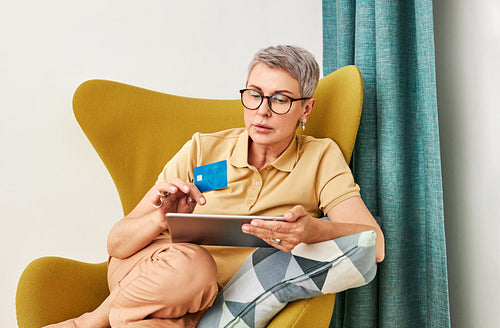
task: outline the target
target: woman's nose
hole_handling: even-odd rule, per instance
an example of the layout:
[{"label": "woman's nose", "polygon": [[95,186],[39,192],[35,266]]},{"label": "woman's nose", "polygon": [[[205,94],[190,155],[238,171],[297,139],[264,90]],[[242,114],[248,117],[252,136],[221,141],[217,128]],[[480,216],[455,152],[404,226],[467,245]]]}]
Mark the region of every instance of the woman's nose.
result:
[{"label": "woman's nose", "polygon": [[265,98],[264,97],[263,101],[257,110],[257,113],[261,115],[266,116],[270,115],[271,111],[269,105],[269,99]]}]

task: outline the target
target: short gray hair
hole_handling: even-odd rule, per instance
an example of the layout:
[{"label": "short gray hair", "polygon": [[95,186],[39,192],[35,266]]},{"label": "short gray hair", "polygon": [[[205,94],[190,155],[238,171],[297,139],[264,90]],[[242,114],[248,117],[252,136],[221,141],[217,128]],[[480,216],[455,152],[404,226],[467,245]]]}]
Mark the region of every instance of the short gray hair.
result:
[{"label": "short gray hair", "polygon": [[248,75],[249,75],[255,65],[261,63],[265,64],[270,67],[284,70],[299,82],[301,97],[312,97],[318,82],[320,73],[319,66],[314,57],[309,51],[299,46],[285,45],[280,45],[276,46],[272,46],[259,50],[254,56],[249,66]]}]

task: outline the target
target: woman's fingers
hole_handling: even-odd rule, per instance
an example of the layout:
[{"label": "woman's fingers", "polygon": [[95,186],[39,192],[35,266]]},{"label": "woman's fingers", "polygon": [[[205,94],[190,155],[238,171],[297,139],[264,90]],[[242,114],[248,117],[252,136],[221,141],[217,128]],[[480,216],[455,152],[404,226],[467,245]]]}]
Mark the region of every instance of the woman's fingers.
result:
[{"label": "woman's fingers", "polygon": [[308,216],[308,214],[304,207],[301,205],[297,205],[288,211],[284,213],[284,219],[289,222],[293,222],[296,221],[302,217],[307,216]]},{"label": "woman's fingers", "polygon": [[256,221],[261,221],[259,220],[253,220],[251,224],[246,224],[242,226],[242,231],[249,234],[253,235],[261,239],[270,245],[278,249],[286,251],[290,251],[296,245],[290,245],[290,244],[286,235],[277,231],[272,231],[274,230],[268,228],[260,227]]},{"label": "woman's fingers", "polygon": [[162,183],[157,185],[157,194],[153,200],[153,207],[160,208],[162,213],[171,212],[182,212],[187,213],[192,212],[197,204],[204,205],[206,200],[195,184],[185,182],[178,178],[174,178],[168,183]]},{"label": "woman's fingers", "polygon": [[172,191],[172,192],[176,192],[177,190],[181,191],[184,195],[181,195],[182,198],[185,195],[189,196],[191,200],[198,204],[203,205],[206,201],[202,194],[196,186],[192,183],[187,183],[178,178],[174,178],[170,183],[170,187]]},{"label": "woman's fingers", "polygon": [[255,219],[249,224],[244,224],[241,230],[245,233],[251,234],[263,240],[270,245],[281,250],[288,252],[292,250],[300,241],[299,236],[300,236],[299,229],[295,228],[296,223],[293,223],[281,221],[272,221]]},{"label": "woman's fingers", "polygon": [[206,200],[202,193],[199,190],[196,185],[192,184],[191,184],[190,188],[190,192],[188,196],[188,201],[196,205],[197,204],[204,205],[206,202]]},{"label": "woman's fingers", "polygon": [[246,224],[242,226],[242,231],[246,233],[251,234],[263,240],[272,246],[284,251],[290,251],[304,239],[310,220],[310,216],[302,205],[298,205],[284,213],[284,221],[252,220],[250,224]]}]

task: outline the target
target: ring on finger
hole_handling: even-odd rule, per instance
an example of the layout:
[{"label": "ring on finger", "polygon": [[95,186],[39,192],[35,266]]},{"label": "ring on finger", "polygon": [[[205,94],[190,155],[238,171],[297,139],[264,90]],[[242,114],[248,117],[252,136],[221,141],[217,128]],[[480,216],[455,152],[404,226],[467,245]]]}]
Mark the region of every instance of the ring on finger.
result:
[{"label": "ring on finger", "polygon": [[189,196],[188,196],[187,200],[192,204],[196,204],[197,203],[196,200],[195,200]]},{"label": "ring on finger", "polygon": [[163,197],[167,197],[171,194],[167,191],[163,192],[159,191],[158,190],[158,195],[162,196]]},{"label": "ring on finger", "polygon": [[157,209],[161,208],[164,202],[163,203],[163,198],[159,198],[160,202],[157,206],[157,204],[153,203],[153,207],[157,208]]},{"label": "ring on finger", "polygon": [[281,243],[281,239],[277,238],[272,238],[272,237],[269,239],[270,243],[278,245]]}]

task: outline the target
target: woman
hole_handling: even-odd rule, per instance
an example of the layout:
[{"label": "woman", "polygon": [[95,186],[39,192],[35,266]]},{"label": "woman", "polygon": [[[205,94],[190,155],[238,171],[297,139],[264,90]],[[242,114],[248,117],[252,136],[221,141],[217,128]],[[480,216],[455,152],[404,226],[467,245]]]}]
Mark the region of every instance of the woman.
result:
[{"label": "woman", "polygon": [[[166,232],[168,228],[164,214],[168,212],[185,212],[285,216],[283,222],[255,220],[242,226],[242,232],[257,236],[278,249],[288,252],[299,243],[315,243],[368,230],[375,230],[377,237],[376,254],[378,262],[384,259],[384,240],[382,232],[359,196],[359,190],[338,146],[329,139],[318,139],[294,134],[298,125],[305,125],[315,103],[313,96],[319,77],[319,68],[313,56],[302,48],[291,46],[278,46],[264,49],[257,53],[250,65],[246,88],[240,91],[244,112],[245,128],[228,130],[210,134],[195,134],[164,168],[157,181],[132,212],[113,226],[108,238],[109,265],[108,276],[111,293],[104,303],[94,311],[55,326],[62,327],[195,327],[204,312],[212,303],[217,293],[217,268],[211,255],[200,246],[189,244],[172,244]],[[228,187],[202,194],[193,183],[193,171],[194,167],[227,159]],[[240,252],[242,257],[248,255],[248,250],[232,248],[232,252]],[[329,221],[316,219],[328,215]]]}]

